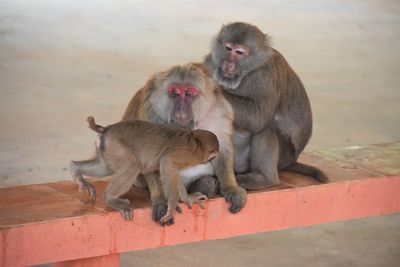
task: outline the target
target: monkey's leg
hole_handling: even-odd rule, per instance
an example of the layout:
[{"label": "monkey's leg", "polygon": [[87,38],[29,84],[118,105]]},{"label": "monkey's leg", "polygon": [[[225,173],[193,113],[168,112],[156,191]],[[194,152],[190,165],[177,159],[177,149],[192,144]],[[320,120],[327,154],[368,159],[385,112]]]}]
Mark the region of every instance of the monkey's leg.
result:
[{"label": "monkey's leg", "polygon": [[167,213],[168,203],[162,188],[162,185],[159,177],[160,175],[158,171],[147,175],[145,177],[146,182],[150,193],[152,204],[152,216],[153,220],[157,222],[158,221]]},{"label": "monkey's leg", "polygon": [[220,149],[220,153],[216,158],[212,160],[216,175],[219,180],[221,189],[220,193],[230,205],[229,211],[233,213],[237,213],[243,208],[246,203],[246,191],[238,185],[234,174],[233,167],[233,152],[227,151]]},{"label": "monkey's leg", "polygon": [[163,216],[160,220],[161,225],[170,225],[174,224],[174,215],[176,207],[178,204],[179,196],[177,181],[179,177],[177,173],[170,176],[160,176],[163,181],[164,187],[166,192],[168,203],[167,213]]},{"label": "monkey's leg", "polygon": [[164,156],[160,159],[160,180],[162,184],[162,188],[167,198],[168,202],[168,206],[166,215],[161,218],[160,221],[162,225],[168,224],[166,225],[174,224],[174,214],[178,204],[179,199],[182,198],[187,199],[187,192],[180,175],[178,170],[178,166],[174,163],[174,159],[179,158],[172,153],[171,154]]},{"label": "monkey's leg", "polygon": [[279,154],[279,140],[277,134],[274,132],[269,130],[265,130],[260,133],[254,135],[251,144],[250,158],[251,172],[243,174],[237,175],[237,180],[240,186],[246,189],[260,189],[279,184],[278,168]]},{"label": "monkey's leg", "polygon": [[112,174],[111,170],[109,170],[105,163],[97,156],[96,158],[88,160],[78,161],[71,161],[70,166],[70,171],[75,181],[79,187],[79,191],[87,190],[90,196],[95,200],[96,195],[96,191],[95,187],[83,178],[83,175],[93,177],[102,177],[107,176]]},{"label": "monkey's leg", "polygon": [[107,205],[115,209],[120,211],[122,216],[126,220],[133,220],[133,212],[128,199],[122,199],[119,197],[128,192],[131,187],[134,183],[136,179],[139,174],[139,168],[134,164],[130,165],[128,160],[126,165],[111,177],[111,180],[106,189],[104,194],[104,198]]},{"label": "monkey's leg", "polygon": [[[152,216],[153,220],[157,222],[158,221],[167,213],[168,206],[168,202],[163,190],[162,185],[160,179],[160,175],[158,171],[147,175],[145,177],[146,182],[150,193],[152,204]],[[181,209],[177,204],[176,209],[177,213],[182,213]]]}]

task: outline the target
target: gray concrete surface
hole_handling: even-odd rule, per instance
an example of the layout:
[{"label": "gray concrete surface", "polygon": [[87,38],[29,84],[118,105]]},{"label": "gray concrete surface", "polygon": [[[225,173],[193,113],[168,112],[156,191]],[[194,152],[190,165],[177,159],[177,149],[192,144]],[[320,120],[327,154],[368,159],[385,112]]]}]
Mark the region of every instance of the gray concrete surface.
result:
[{"label": "gray concrete surface", "polygon": [[[210,47],[210,40],[223,23],[240,20],[255,24],[272,36],[273,46],[282,52],[306,85],[314,111],[314,134],[307,149],[315,149],[395,141],[400,139],[399,99],[400,69],[400,2],[395,0],[362,0],[341,1],[337,0],[285,1],[172,1],[77,1],[44,1],[1,0],[0,8],[0,186],[40,183],[70,178],[67,168],[69,160],[85,158],[93,152],[94,134],[87,129],[85,118],[93,114],[103,125],[119,120],[130,98],[151,74],[175,64],[201,60]],[[268,239],[269,233],[241,240],[245,243],[232,249],[234,243],[214,243],[222,257],[203,251],[204,261],[196,257],[196,266],[230,266],[223,258],[254,257],[247,265],[264,265],[263,255],[271,255],[271,266],[291,266],[312,265],[317,262],[331,267],[343,253],[338,247],[322,247],[318,256],[302,257],[288,246],[287,254],[277,256],[292,263],[274,262],[274,244],[286,246],[279,235],[286,235],[289,241],[293,232],[285,231],[278,234],[277,238]],[[357,243],[352,243],[355,238],[362,238],[350,232],[347,223],[333,228],[332,240],[354,245],[353,266],[381,266],[381,260],[390,260],[384,253],[379,261],[372,253],[363,253],[376,244],[373,238]],[[157,265],[157,260],[164,259],[174,265],[195,257],[193,253],[203,245],[191,245],[187,249],[180,247],[164,250],[140,253],[140,258],[147,257],[149,264]],[[396,252],[390,242],[400,245],[397,232],[383,227],[383,236],[397,238],[379,242],[390,254]],[[317,231],[302,229],[313,240],[320,240],[324,235]],[[377,220],[366,220],[366,229],[380,229]],[[181,257],[170,258],[172,251],[177,254],[183,249],[187,252]],[[389,217],[381,219],[399,226],[399,220]],[[297,242],[298,247],[305,247],[309,241],[301,238]],[[343,231],[348,234],[337,240]],[[124,257],[124,266],[131,266]],[[209,257],[218,261],[209,263]],[[261,244],[266,250],[260,249]]]},{"label": "gray concrete surface", "polygon": [[276,267],[301,267],[305,266],[320,267],[395,267],[400,266],[400,214],[386,216],[320,225],[311,227],[244,236],[225,240],[209,241],[163,248],[150,251],[140,251],[123,254],[121,258],[121,266],[131,266],[150,267],[154,266],[165,267],[169,266],[180,267],[190,266],[195,267],[217,266],[222,267],[263,267],[267,266]]}]

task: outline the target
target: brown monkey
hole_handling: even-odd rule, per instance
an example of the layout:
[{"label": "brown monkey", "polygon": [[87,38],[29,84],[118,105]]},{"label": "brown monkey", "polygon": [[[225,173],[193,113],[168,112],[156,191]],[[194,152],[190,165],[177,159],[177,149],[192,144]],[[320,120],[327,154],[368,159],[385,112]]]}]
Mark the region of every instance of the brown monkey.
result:
[{"label": "brown monkey", "polygon": [[93,117],[88,117],[89,127],[100,134],[96,142],[96,155],[94,159],[82,161],[71,161],[71,172],[80,189],[88,190],[89,194],[94,197],[96,193],[94,186],[85,180],[82,175],[103,177],[103,176],[113,175],[104,193],[104,198],[107,205],[121,212],[124,219],[131,220],[133,215],[129,200],[120,198],[134,185],[141,184],[138,180],[139,173],[145,175],[155,172],[159,172],[162,186],[168,201],[168,207],[166,215],[161,218],[160,223],[169,225],[174,223],[174,213],[179,200],[191,207],[193,203],[200,203],[208,197],[200,193],[188,194],[184,185],[185,180],[194,178],[190,175],[216,156],[219,149],[217,137],[209,131],[199,130],[190,131],[184,128],[161,125],[143,121],[120,122],[106,127],[96,125]]},{"label": "brown monkey", "polygon": [[[181,66],[175,66],[153,76],[143,88],[139,90],[131,100],[122,119],[123,121],[136,120],[144,120],[159,123],[179,125],[191,129],[202,129],[211,131],[218,137],[220,148],[219,154],[212,162],[214,166],[208,165],[208,175],[215,174],[221,187],[220,191],[227,201],[231,203],[230,210],[233,214],[240,211],[246,202],[246,193],[244,189],[239,187],[234,176],[233,165],[232,123],[233,119],[233,109],[224,97],[220,88],[216,87],[212,79],[207,75],[204,66],[200,64],[189,64]],[[159,220],[166,211],[166,202],[156,178],[158,174],[154,173],[145,177],[150,191],[153,203],[153,220]],[[191,187],[192,191],[200,191],[209,195],[215,192],[216,185],[210,176],[198,179],[205,182],[199,184],[198,189]]]},{"label": "brown monkey", "polygon": [[255,26],[245,23],[237,22],[223,26],[212,44],[212,51],[205,59],[205,64],[210,70],[216,83],[223,87],[226,99],[232,104],[234,111],[234,130],[233,139],[235,150],[235,159],[234,168],[239,185],[247,189],[258,189],[279,183],[278,170],[285,169],[312,176],[323,182],[329,181],[322,171],[314,167],[298,163],[297,159],[308,142],[312,132],[312,114],[308,97],[301,81],[281,54],[270,46],[268,37]]}]

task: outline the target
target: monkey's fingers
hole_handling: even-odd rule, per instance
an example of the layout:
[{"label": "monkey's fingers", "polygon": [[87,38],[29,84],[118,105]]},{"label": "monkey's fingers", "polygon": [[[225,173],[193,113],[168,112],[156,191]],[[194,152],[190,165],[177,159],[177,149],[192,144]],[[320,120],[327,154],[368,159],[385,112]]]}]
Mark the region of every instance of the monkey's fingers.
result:
[{"label": "monkey's fingers", "polygon": [[128,208],[130,209],[124,209],[120,210],[120,212],[123,218],[127,221],[132,221],[133,219],[133,213],[132,209]]},{"label": "monkey's fingers", "polygon": [[198,201],[200,202],[195,202],[202,208],[200,209],[204,209],[204,205],[205,201]]},{"label": "monkey's fingers", "polygon": [[160,219],[160,224],[163,226],[167,225],[168,226],[173,225],[174,223],[174,218],[172,214],[168,213]]},{"label": "monkey's fingers", "polygon": [[236,213],[238,212],[245,206],[246,202],[246,190],[238,186],[236,187],[228,187],[221,190],[221,194],[230,205],[229,211],[232,213]]},{"label": "monkey's fingers", "polygon": [[176,207],[176,211],[181,214],[183,212],[180,206],[178,204]]},{"label": "monkey's fingers", "polygon": [[196,196],[197,198],[195,202],[196,203],[203,209],[204,209],[204,204],[208,199],[209,198],[205,195],[200,193],[201,194],[199,194]]},{"label": "monkey's fingers", "polygon": [[89,196],[91,196],[94,200],[96,197],[96,190],[95,186],[94,186],[85,180],[82,179],[81,183],[79,183],[79,190],[80,192],[84,190],[88,192]]},{"label": "monkey's fingers", "polygon": [[190,210],[191,208],[192,210],[193,202],[191,200],[186,201],[184,202]]}]

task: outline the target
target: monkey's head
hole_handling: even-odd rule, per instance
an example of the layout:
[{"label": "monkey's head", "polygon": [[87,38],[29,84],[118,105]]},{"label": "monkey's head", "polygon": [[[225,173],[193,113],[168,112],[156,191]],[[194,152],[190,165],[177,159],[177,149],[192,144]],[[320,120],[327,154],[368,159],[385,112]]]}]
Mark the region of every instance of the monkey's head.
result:
[{"label": "monkey's head", "polygon": [[236,22],[223,26],[217,36],[213,41],[211,55],[214,65],[218,67],[214,70],[213,77],[219,85],[232,90],[236,89],[240,84],[242,80],[247,74],[261,66],[267,59],[270,53],[270,49],[269,40],[266,34],[265,34],[255,26],[250,24],[240,22]]},{"label": "monkey's head", "polygon": [[150,95],[150,104],[162,121],[164,123],[174,124],[188,128],[193,129],[198,121],[202,120],[210,108],[216,102],[215,93],[215,86],[211,78],[205,74],[206,70],[199,64],[190,63],[182,66],[175,66],[167,70],[156,75],[153,79],[152,91]]},{"label": "monkey's head", "polygon": [[203,130],[194,130],[192,133],[194,137],[195,138],[199,141],[203,155],[203,162],[206,162],[211,160],[215,157],[217,156],[219,149],[219,143],[217,138],[215,134],[209,131]]}]

